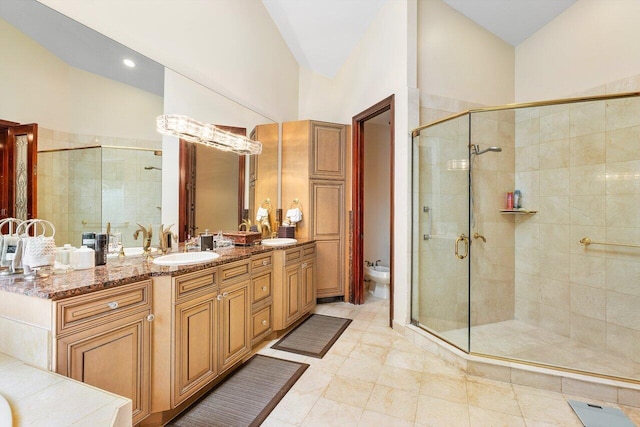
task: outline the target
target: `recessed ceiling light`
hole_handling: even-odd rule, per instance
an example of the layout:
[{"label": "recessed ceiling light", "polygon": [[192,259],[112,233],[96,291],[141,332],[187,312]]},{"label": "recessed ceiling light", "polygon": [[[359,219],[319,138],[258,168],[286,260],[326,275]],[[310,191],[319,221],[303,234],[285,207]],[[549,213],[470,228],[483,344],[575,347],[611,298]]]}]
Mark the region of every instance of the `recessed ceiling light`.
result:
[{"label": "recessed ceiling light", "polygon": [[135,67],[136,63],[129,59],[124,59],[123,62],[126,66],[131,68]]}]

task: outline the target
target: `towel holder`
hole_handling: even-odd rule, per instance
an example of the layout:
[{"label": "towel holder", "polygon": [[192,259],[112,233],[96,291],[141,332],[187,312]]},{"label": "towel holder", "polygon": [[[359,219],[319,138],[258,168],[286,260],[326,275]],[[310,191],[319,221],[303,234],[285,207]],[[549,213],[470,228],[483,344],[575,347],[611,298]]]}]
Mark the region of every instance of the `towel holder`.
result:
[{"label": "towel holder", "polygon": [[288,205],[288,209],[291,209],[296,207],[302,210],[303,207],[301,203],[298,198],[294,198],[292,202]]},{"label": "towel holder", "polygon": [[271,202],[270,204],[270,198],[266,198],[261,204],[260,207],[266,209],[270,214],[272,210]]}]

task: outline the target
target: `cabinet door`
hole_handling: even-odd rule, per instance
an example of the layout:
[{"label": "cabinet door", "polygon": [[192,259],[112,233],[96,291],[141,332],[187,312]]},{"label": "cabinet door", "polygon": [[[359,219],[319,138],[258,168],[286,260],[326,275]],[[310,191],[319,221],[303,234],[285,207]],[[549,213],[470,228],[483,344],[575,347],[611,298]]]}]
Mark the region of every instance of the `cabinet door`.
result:
[{"label": "cabinet door", "polygon": [[315,264],[313,260],[304,260],[301,265],[301,272],[302,284],[301,288],[302,296],[302,311],[306,313],[310,311],[315,306],[316,302],[315,281]]},{"label": "cabinet door", "polygon": [[216,356],[216,332],[217,324],[214,295],[210,294],[193,300],[183,302],[175,306],[175,356],[172,407],[175,407],[199,390],[217,375]]},{"label": "cabinet door", "polygon": [[133,408],[133,424],[138,423],[150,413],[150,391],[149,370],[151,362],[150,357],[150,323],[146,318],[149,312],[145,311],[122,319],[61,338],[57,340],[58,362],[58,373],[99,388],[131,399]]},{"label": "cabinet door", "polygon": [[343,208],[344,192],[344,183],[340,182],[324,181],[312,181],[310,190],[312,202],[313,222],[313,238],[316,240],[336,240],[341,238],[343,234],[344,224],[344,212]]},{"label": "cabinet door", "polygon": [[322,266],[317,270],[316,279],[316,290],[318,298],[340,296],[344,295],[344,282],[343,267],[344,261],[342,253],[342,245],[340,240],[329,240],[325,241],[316,241],[316,261],[318,266]]},{"label": "cabinet door", "polygon": [[316,122],[311,122],[311,166],[310,177],[340,180],[344,180],[345,176],[345,139],[346,128],[344,125]]},{"label": "cabinet door", "polygon": [[284,283],[284,326],[286,327],[298,319],[301,313],[301,307],[300,288],[301,284],[300,269],[300,262],[286,267],[285,266]]},{"label": "cabinet door", "polygon": [[222,331],[220,356],[221,358],[221,372],[229,367],[250,352],[250,302],[249,279],[233,285],[231,285],[221,290],[222,293],[217,297],[221,305],[221,323]]}]

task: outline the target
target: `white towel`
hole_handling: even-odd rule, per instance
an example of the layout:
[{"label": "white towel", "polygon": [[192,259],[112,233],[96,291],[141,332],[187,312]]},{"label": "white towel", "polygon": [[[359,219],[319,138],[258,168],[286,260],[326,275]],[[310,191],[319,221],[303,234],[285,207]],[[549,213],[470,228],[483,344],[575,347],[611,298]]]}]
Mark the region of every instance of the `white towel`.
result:
[{"label": "white towel", "polygon": [[261,221],[265,218],[268,217],[268,211],[266,208],[260,207],[257,212],[256,219],[256,221]]},{"label": "white towel", "polygon": [[288,209],[287,211],[286,218],[290,220],[288,221],[292,224],[294,224],[301,221],[302,219],[302,213],[300,209],[298,208],[294,208],[292,209]]}]

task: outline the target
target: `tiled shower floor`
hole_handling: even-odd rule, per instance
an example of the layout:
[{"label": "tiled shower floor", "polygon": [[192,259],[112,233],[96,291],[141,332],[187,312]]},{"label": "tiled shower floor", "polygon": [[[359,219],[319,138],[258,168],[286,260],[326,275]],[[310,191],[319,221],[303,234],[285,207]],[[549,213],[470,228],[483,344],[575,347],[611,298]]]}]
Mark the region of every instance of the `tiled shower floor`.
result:
[{"label": "tiled shower floor", "polygon": [[[602,349],[597,349],[562,336],[545,329],[533,326],[518,320],[500,322],[472,327],[471,334],[471,352],[500,356],[566,368],[630,379],[640,380],[640,364]],[[466,343],[467,328],[440,333],[442,337],[454,343]]]}]

